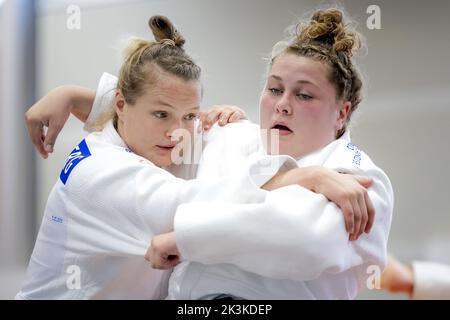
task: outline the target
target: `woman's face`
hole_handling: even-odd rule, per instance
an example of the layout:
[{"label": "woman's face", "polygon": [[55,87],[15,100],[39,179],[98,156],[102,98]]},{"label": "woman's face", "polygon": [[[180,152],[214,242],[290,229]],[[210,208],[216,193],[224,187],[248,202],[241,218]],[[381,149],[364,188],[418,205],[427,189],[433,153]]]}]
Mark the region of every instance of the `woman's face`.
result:
[{"label": "woman's face", "polygon": [[[285,154],[297,158],[304,156],[321,148],[335,140],[337,132],[345,124],[345,120],[350,109],[350,102],[345,102],[336,98],[336,90],[327,78],[329,70],[327,65],[309,58],[286,53],[276,58],[268,75],[265,87],[260,99],[260,118],[261,128],[267,130],[263,137],[267,142],[267,153],[272,154]],[[270,132],[279,134],[279,153],[273,146],[274,142],[270,140]]]},{"label": "woman's face", "polygon": [[130,149],[135,153],[149,160],[158,166],[163,167],[172,164],[172,151],[179,140],[171,141],[175,129],[185,129],[193,137],[195,121],[198,115],[201,98],[201,84],[197,81],[186,81],[170,74],[164,73],[159,78],[156,84],[145,90],[143,95],[137,98],[134,105],[127,104],[121,94],[116,93],[116,111],[118,115],[118,125],[120,135]]}]

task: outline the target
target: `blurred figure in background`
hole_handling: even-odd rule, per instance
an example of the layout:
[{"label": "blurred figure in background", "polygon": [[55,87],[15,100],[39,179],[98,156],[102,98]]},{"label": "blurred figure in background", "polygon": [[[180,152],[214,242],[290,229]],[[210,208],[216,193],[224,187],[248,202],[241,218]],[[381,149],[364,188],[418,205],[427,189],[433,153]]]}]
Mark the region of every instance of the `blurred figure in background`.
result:
[{"label": "blurred figure in background", "polygon": [[389,256],[387,267],[381,278],[381,288],[392,293],[406,293],[412,299],[420,300],[425,299],[450,299],[450,266],[436,263],[435,262],[413,261],[410,265],[402,263],[392,256]]}]

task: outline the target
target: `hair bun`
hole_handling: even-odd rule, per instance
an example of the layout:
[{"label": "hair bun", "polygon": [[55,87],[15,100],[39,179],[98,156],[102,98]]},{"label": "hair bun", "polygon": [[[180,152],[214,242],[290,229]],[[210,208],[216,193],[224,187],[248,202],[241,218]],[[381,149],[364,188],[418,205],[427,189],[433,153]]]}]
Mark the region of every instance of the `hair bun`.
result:
[{"label": "hair bun", "polygon": [[345,26],[342,12],[336,9],[328,9],[326,10],[320,10],[314,13],[309,24],[310,25],[300,25],[299,30],[298,39],[301,41],[311,41],[325,45],[330,47],[337,53],[341,52],[346,54],[351,57],[361,46],[361,42],[359,34],[348,25]]},{"label": "hair bun", "polygon": [[331,9],[327,10],[320,10],[314,13],[313,17],[310,19],[319,23],[332,24],[338,24],[342,22],[343,18],[342,14],[339,10],[335,9]]},{"label": "hair bun", "polygon": [[154,36],[156,41],[168,44],[173,44],[178,47],[182,48],[185,42],[184,38],[177,30],[172,23],[167,17],[163,16],[152,16],[149,20],[149,26]]}]

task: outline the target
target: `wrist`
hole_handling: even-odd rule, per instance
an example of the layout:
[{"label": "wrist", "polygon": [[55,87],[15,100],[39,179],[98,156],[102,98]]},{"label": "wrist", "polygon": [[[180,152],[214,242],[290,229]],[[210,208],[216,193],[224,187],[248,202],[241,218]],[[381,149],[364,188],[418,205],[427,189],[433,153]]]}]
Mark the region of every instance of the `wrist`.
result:
[{"label": "wrist", "polygon": [[317,192],[318,187],[318,183],[321,179],[321,168],[318,166],[313,166],[309,167],[297,168],[292,170],[295,178],[295,182],[290,184],[297,184],[313,192]]}]

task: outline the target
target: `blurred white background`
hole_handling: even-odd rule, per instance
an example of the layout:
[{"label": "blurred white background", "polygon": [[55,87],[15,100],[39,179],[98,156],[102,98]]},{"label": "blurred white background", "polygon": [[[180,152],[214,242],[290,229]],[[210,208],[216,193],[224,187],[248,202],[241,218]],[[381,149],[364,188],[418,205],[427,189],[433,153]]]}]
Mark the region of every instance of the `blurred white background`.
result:
[{"label": "blurred white background", "polygon": [[[27,137],[23,114],[33,102],[58,85],[74,84],[95,88],[103,71],[117,74],[124,40],[131,35],[152,37],[146,23],[151,15],[162,14],[170,18],[186,38],[186,49],[202,67],[205,92],[203,107],[226,103],[242,106],[253,121],[258,121],[258,100],[263,81],[267,57],[273,44],[282,38],[285,28],[307,13],[317,8],[317,1],[283,0],[163,0],[129,1],[122,0],[56,1],[0,0],[0,71],[0,147],[2,154],[0,161],[0,298],[11,299],[19,288],[34,242],[48,194],[58,176],[67,155],[85,134],[80,123],[71,118],[60,135],[53,153],[48,160],[42,160],[33,149]],[[353,120],[351,129],[353,141],[369,155],[389,175],[395,190],[395,209],[388,250],[405,263],[414,259],[427,259],[450,264],[450,206],[449,202],[450,154],[449,146],[450,130],[450,20],[450,2],[444,0],[416,1],[348,1],[338,2],[359,24],[358,29],[367,39],[368,53],[357,60],[366,80],[365,98]],[[368,5],[378,5],[381,10],[381,29],[369,30],[366,25]],[[71,15],[67,10],[71,4],[80,7],[80,29],[69,29],[66,24]],[[366,299],[396,299],[405,297],[367,290],[359,297]],[[321,7],[332,2],[322,1]]]}]

